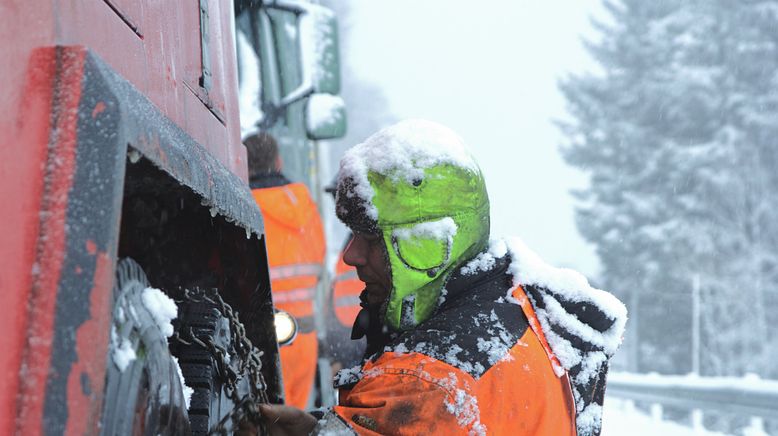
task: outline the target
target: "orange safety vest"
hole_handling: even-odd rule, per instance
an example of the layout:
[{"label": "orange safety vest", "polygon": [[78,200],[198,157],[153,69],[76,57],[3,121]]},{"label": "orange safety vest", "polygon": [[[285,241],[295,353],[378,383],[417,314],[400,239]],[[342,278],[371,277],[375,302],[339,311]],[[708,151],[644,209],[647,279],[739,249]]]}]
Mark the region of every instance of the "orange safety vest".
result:
[{"label": "orange safety vest", "polygon": [[276,307],[293,315],[298,321],[298,336],[292,344],[280,348],[280,355],[286,403],[299,408],[307,408],[315,377],[318,349],[316,333],[314,327],[314,297],[323,269],[325,250],[324,231],[317,207],[305,185],[298,183],[251,190],[263,214],[273,299]]},{"label": "orange safety vest", "polygon": [[335,267],[335,276],[332,281],[333,293],[333,306],[336,317],[341,325],[350,329],[361,309],[359,295],[366,285],[358,278],[356,270],[353,266],[347,265],[341,255]]},{"label": "orange safety vest", "polygon": [[[437,434],[456,435],[463,434],[564,436],[576,434],[575,407],[567,374],[557,375],[554,369],[559,363],[549,348],[534,311],[521,285],[511,289],[512,297],[518,301],[529,325],[513,346],[494,356],[487,352],[485,356],[495,360],[488,363],[480,371],[462,369],[480,362],[469,362],[465,357],[477,350],[464,350],[452,344],[442,347],[459,360],[456,365],[426,354],[422,343],[416,348],[387,351],[375,360],[366,363],[351,382],[347,379],[357,370],[344,371],[337,381],[341,385],[340,404],[333,409],[334,413],[360,435],[392,434],[397,435]],[[478,349],[498,351],[494,338],[487,335],[479,338]],[[487,312],[481,312],[480,326],[493,320],[488,329],[498,326],[497,321],[505,321]]]}]

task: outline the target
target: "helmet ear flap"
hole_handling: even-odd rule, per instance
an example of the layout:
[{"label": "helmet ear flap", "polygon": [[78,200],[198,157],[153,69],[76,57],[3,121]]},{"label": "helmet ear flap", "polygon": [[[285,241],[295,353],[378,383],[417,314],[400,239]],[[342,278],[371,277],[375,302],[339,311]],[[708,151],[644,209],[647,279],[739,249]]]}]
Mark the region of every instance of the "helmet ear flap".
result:
[{"label": "helmet ear flap", "polygon": [[425,272],[432,277],[447,264],[451,256],[452,243],[451,238],[439,238],[418,236],[414,236],[403,238],[399,238],[393,233],[391,239],[393,250],[400,261],[408,268],[416,271]]}]

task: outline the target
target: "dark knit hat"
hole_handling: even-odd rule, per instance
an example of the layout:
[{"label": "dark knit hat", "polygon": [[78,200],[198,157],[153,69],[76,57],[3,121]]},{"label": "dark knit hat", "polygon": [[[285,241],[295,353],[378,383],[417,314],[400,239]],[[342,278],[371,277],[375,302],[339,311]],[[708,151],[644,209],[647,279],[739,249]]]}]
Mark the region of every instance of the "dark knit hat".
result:
[{"label": "dark knit hat", "polygon": [[377,221],[368,216],[365,203],[355,192],[355,183],[351,177],[338,180],[335,196],[336,206],[336,214],[341,221],[353,231],[365,233],[371,233],[375,234],[380,232],[377,225]]}]

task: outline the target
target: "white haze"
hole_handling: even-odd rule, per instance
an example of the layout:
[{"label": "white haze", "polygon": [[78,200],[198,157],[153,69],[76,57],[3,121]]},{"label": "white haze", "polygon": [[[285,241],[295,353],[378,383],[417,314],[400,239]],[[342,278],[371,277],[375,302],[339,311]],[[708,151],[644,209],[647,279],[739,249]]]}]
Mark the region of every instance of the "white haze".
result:
[{"label": "white haze", "polygon": [[593,34],[588,16],[600,8],[598,0],[561,1],[555,0],[470,2],[447,0],[399,0],[391,2],[351,1],[350,21],[342,24],[350,27],[350,39],[344,42],[343,57],[364,81],[373,82],[385,92],[392,113],[399,118],[425,118],[445,124],[459,133],[469,145],[484,171],[492,203],[493,236],[518,235],[551,264],[575,268],[590,276],[597,274],[598,264],[593,248],[582,239],[575,227],[571,189],[585,187],[586,177],[563,162],[557,148],[562,136],[551,120],[565,117],[564,101],[556,85],[558,79],[568,72],[596,68],[581,44],[581,34]]}]

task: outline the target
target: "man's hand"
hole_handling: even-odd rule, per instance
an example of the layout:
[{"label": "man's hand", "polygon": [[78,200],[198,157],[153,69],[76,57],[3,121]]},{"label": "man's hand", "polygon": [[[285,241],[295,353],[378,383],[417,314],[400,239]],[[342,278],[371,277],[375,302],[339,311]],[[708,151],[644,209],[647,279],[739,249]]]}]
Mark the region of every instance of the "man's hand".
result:
[{"label": "man's hand", "polygon": [[269,433],[274,436],[307,436],[317,424],[317,420],[314,416],[299,409],[293,407],[281,405],[261,404],[259,407]]}]

